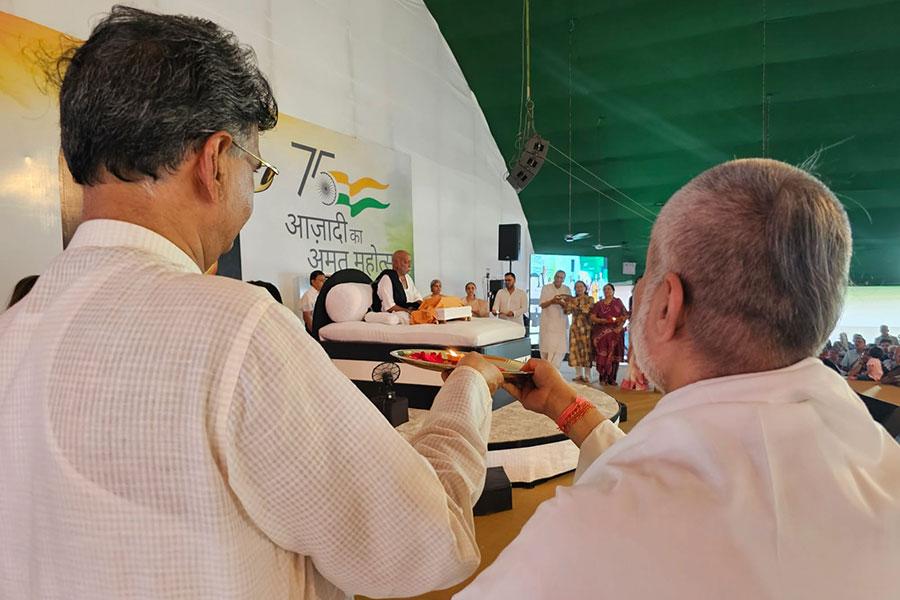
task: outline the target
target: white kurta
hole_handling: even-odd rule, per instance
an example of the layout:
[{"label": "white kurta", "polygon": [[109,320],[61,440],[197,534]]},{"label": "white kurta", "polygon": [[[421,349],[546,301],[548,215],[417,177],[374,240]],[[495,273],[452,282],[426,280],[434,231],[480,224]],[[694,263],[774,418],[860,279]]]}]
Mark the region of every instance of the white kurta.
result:
[{"label": "white kurta", "polygon": [[[382,311],[386,312],[395,306],[392,283],[388,275],[381,278],[378,284],[377,292],[382,304]],[[404,276],[408,285],[404,290],[408,302],[415,302],[424,300],[417,289],[411,276],[407,274]]]},{"label": "white kurta", "polygon": [[313,312],[319,295],[319,291],[312,287],[305,292],[301,298],[300,302],[301,314],[305,312]]},{"label": "white kurta", "polygon": [[[542,356],[559,366],[556,357],[560,362],[568,349],[568,331],[569,327],[568,318],[562,307],[556,304],[541,309],[539,346]],[[540,299],[541,303],[550,300],[559,295],[566,295],[571,296],[571,291],[565,284],[558,288],[551,282],[542,288]]]},{"label": "white kurta", "polygon": [[[499,311],[499,317],[506,320],[522,323],[523,317],[528,311],[528,298],[524,291],[520,289],[515,289],[511,295],[506,288],[503,288],[496,293],[494,304],[494,310]],[[505,313],[512,311],[514,315],[509,317]]]},{"label": "white kurta", "polygon": [[838,375],[812,357],[782,370],[703,381],[668,394],[630,433],[596,458],[616,436],[609,422],[595,431],[582,447],[575,486],[558,488],[556,497],[542,504],[511,545],[458,598],[574,599],[587,598],[655,599],[674,598],[895,600],[898,596],[897,568],[900,563],[900,446],[873,420],[858,397]]},{"label": "white kurta", "polygon": [[483,486],[490,396],[482,377],[469,368],[452,375],[437,397],[426,428],[408,444],[304,331],[302,323],[264,290],[227,278],[201,275],[196,265],[170,241],[141,227],[113,221],[89,221],[80,226],[67,250],[53,261],[25,300],[0,316],[0,598],[189,598],[194,599],[343,598],[338,589],[374,596],[407,596],[453,584],[472,572],[479,562],[471,509]]}]

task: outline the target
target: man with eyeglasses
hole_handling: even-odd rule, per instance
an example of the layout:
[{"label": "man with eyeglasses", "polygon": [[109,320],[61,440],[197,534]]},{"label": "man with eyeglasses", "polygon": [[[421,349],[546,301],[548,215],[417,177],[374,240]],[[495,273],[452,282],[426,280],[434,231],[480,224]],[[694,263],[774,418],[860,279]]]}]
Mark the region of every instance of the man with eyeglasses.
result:
[{"label": "man with eyeglasses", "polygon": [[276,125],[278,106],[251,50],[239,46],[233,35],[208,21],[117,7],[95,27],[89,39],[65,57],[60,99],[61,146],[75,181],[84,186],[84,222],[25,299],[0,318],[0,598],[335,598],[357,593],[373,596],[408,596],[451,585],[468,576],[480,563],[471,510],[483,486],[491,394],[503,383],[499,371],[477,355],[469,355],[447,380],[421,430],[407,443],[334,365],[297,318],[263,290],[231,279],[201,275],[228,249],[253,210],[253,193],[269,188],[278,170],[260,156],[258,136]]}]

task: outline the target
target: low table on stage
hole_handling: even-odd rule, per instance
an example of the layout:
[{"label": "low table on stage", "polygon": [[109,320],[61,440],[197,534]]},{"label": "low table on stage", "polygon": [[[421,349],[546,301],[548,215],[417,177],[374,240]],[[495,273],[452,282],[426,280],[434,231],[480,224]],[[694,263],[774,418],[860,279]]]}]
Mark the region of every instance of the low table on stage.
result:
[{"label": "low table on stage", "polygon": [[[502,466],[513,485],[530,485],[576,469],[579,451],[576,445],[560,432],[552,420],[544,416],[527,410],[517,401],[493,411],[487,458],[487,467]],[[617,423],[619,416],[619,406],[615,399],[598,389],[580,384],[572,384],[578,394],[593,402],[604,416]],[[409,439],[418,429],[428,411],[409,409],[410,420],[396,428],[400,433]]]}]

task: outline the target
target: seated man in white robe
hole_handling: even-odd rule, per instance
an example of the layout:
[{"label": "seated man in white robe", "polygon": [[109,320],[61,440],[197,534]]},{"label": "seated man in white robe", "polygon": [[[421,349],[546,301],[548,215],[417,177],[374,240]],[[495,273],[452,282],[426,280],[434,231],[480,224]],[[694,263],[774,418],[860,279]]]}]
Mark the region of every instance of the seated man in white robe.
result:
[{"label": "seated man in white robe", "polygon": [[411,269],[411,256],[406,250],[396,250],[392,256],[392,269],[385,269],[373,282],[374,291],[372,311],[376,312],[389,312],[397,314],[402,323],[409,323],[410,313],[418,308],[423,299],[409,273]]},{"label": "seated man in white robe", "polygon": [[848,280],[852,233],[842,204],[818,179],[781,162],[758,159],[733,161],[704,172],[675,194],[662,209],[652,231],[645,275],[636,288],[633,328],[637,357],[648,378],[667,395],[627,436],[575,393],[545,361],[530,361],[534,383],[516,392],[526,407],[552,417],[581,449],[573,487],[559,487],[555,498],[544,503],[500,556],[457,598],[609,598],[634,600],[666,598],[793,599],[898,599],[900,554],[900,447],[872,417],[845,381],[815,357],[839,317]]}]

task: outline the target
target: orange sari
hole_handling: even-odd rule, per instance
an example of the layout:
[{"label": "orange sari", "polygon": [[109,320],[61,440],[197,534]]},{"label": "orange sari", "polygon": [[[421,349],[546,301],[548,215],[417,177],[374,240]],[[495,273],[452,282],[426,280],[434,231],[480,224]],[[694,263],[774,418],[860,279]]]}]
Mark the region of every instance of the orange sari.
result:
[{"label": "orange sari", "polygon": [[413,311],[410,315],[410,324],[430,324],[437,323],[436,310],[439,308],[448,308],[464,306],[464,303],[459,298],[451,296],[430,296],[424,299],[420,305],[418,310]]}]

